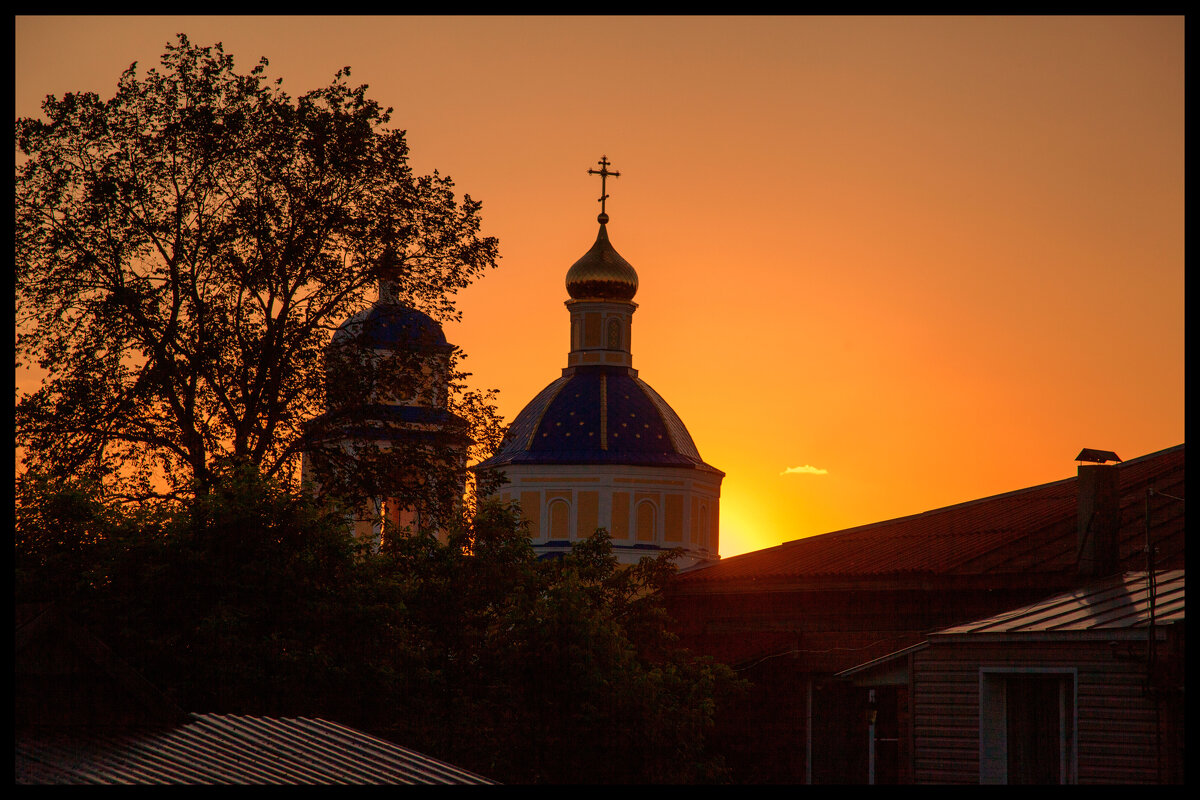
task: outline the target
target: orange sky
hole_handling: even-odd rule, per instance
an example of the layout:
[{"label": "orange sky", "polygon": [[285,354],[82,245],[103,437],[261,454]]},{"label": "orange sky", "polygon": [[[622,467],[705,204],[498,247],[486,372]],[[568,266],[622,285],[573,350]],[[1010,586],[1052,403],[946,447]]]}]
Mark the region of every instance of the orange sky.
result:
[{"label": "orange sky", "polygon": [[[724,557],[806,536],[905,515],[1070,476],[1080,447],[1109,449],[1128,459],[1184,442],[1184,22],[1182,17],[166,17],[18,17],[16,21],[16,115],[35,115],[44,95],[91,89],[108,98],[130,61],[149,69],[178,31],[199,45],[221,41],[243,71],[265,56],[292,96],[327,83],[344,64],[407,132],[415,170],[447,173],[482,206],[486,233],[500,238],[502,266],[462,295],[463,322],[446,326],[448,337],[466,351],[478,386],[501,389],[500,409],[509,420],[565,366],[569,338],[564,273],[595,240],[598,184],[585,173],[605,153],[622,176],[609,182],[609,237],[640,275],[633,339],[634,366],[683,418],[706,461],[724,471],[720,549]],[[780,474],[805,465],[828,472]]]}]

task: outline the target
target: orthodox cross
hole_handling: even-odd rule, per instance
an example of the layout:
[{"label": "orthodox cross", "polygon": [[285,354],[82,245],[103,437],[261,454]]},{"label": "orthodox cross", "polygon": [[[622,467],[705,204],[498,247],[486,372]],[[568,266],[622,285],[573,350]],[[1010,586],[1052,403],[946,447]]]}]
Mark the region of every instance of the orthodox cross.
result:
[{"label": "orthodox cross", "polygon": [[606,155],[602,155],[602,159],[598,162],[601,166],[601,170],[589,169],[587,171],[589,175],[600,175],[602,183],[602,195],[599,201],[601,204],[601,216],[605,217],[603,221],[607,221],[607,215],[605,211],[605,201],[609,195],[606,192],[606,180],[608,176],[619,177],[620,173],[616,171],[608,171],[607,168],[610,163],[607,159]]}]

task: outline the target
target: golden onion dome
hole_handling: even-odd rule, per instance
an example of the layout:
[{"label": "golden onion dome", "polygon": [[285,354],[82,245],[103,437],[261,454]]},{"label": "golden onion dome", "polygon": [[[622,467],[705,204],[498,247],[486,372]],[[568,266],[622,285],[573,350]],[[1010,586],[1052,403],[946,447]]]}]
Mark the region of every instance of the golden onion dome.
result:
[{"label": "golden onion dome", "polygon": [[635,296],[638,286],[638,277],[633,267],[617,253],[610,243],[606,229],[607,213],[599,215],[600,227],[597,238],[591,249],[570,268],[566,276],[566,287],[571,299],[615,300],[628,301]]}]

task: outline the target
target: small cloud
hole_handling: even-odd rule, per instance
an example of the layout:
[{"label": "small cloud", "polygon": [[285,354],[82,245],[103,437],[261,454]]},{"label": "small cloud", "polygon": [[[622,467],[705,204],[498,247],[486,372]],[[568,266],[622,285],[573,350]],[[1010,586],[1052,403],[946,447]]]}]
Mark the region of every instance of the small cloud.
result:
[{"label": "small cloud", "polygon": [[828,474],[828,470],[811,466],[807,465],[796,467],[790,467],[781,472],[780,475],[797,474],[802,474],[823,475]]}]

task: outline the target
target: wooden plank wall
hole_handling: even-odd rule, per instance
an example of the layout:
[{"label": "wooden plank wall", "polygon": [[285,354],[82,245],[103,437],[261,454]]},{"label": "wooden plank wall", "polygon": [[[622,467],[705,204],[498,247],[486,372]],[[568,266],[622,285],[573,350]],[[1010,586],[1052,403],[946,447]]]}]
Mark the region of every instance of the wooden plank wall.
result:
[{"label": "wooden plank wall", "polygon": [[936,643],[913,656],[913,699],[914,776],[917,783],[979,783],[979,677],[981,667],[1020,668],[1076,668],[1077,770],[1079,784],[1157,784],[1159,756],[1156,734],[1157,716],[1154,700],[1146,693],[1145,643],[1124,642],[1113,645],[1106,641],[1076,642],[992,643]]}]

